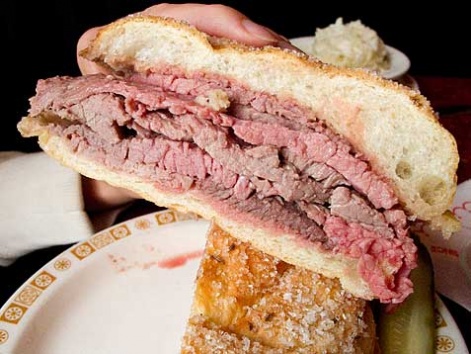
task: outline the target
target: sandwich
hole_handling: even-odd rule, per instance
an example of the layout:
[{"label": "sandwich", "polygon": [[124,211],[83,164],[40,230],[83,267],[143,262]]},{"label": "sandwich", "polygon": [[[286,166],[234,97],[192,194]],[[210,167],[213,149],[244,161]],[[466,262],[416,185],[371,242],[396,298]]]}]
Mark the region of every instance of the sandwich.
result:
[{"label": "sandwich", "polygon": [[456,190],[457,148],[454,139],[440,124],[428,101],[418,92],[359,69],[343,69],[326,64],[306,55],[274,47],[254,48],[223,38],[212,37],[183,22],[167,18],[131,15],[105,27],[80,55],[102,66],[104,73],[77,77],[52,77],[38,82],[28,115],[17,125],[23,137],[38,137],[40,146],[49,155],[86,176],[129,189],[157,205],[196,213],[215,222],[233,237],[285,262],[339,281],[343,288],[356,297],[392,304],[400,303],[414,290],[409,274],[416,265],[417,250],[408,230],[417,219],[449,235],[460,226],[448,211]]},{"label": "sandwich", "polygon": [[233,237],[212,222],[208,231],[205,250],[200,264],[196,281],[191,311],[181,345],[181,354],[194,354],[259,353],[270,354],[293,353],[358,353],[365,354],[374,353],[377,346],[376,327],[370,302],[353,296],[342,288],[338,279],[331,279],[304,268],[294,266],[262,252],[249,244]]}]

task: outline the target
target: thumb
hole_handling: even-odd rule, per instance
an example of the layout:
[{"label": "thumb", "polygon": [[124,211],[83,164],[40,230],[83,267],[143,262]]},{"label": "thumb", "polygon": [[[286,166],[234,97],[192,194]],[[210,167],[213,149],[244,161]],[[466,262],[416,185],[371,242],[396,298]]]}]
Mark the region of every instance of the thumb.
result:
[{"label": "thumb", "polygon": [[93,62],[82,57],[80,54],[81,51],[88,47],[88,46],[95,37],[100,29],[100,27],[96,27],[89,30],[84,33],[80,38],[77,45],[77,50],[76,55],[79,68],[82,74],[86,75],[87,74],[94,74],[104,72],[103,68]]},{"label": "thumb", "polygon": [[[231,7],[219,4],[208,5],[191,3],[185,4],[173,4],[164,3],[147,8],[140,14],[168,17],[187,22],[199,29],[201,31],[213,36],[224,37],[253,46],[273,45],[300,52],[300,50],[289,43],[287,39],[268,28],[254,22],[240,12]],[[98,27],[89,30],[83,34],[78,43],[77,48],[77,61],[80,69],[83,74],[90,74],[102,72],[104,70],[94,63],[83,58],[79,54],[82,50],[86,48],[95,37],[100,28]]]},{"label": "thumb", "polygon": [[172,4],[160,4],[149,8],[143,11],[143,14],[158,16],[170,17],[188,22],[200,30],[210,35],[229,38],[249,45],[260,46],[287,40],[285,38],[266,27],[260,25],[252,21],[245,15],[231,7],[219,4],[209,5],[191,3],[178,5]]}]

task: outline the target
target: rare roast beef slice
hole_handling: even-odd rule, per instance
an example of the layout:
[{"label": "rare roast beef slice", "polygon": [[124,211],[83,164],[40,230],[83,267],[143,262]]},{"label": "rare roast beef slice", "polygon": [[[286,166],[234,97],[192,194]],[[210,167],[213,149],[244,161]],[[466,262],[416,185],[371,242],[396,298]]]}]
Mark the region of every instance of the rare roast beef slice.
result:
[{"label": "rare roast beef slice", "polygon": [[359,259],[360,273],[381,300],[405,298],[412,290],[408,276],[415,263],[415,247],[407,231],[407,220],[388,182],[372,170],[366,160],[353,149],[347,141],[335,133],[308,111],[290,100],[250,91],[230,81],[210,79],[202,75],[189,78],[150,73],[126,79],[98,74],[76,78],[56,77],[38,82],[37,95],[31,99],[30,115],[59,116],[63,120],[49,119],[50,131],[65,137],[73,150],[114,170],[137,175],[155,184],[157,188],[175,193],[189,192],[208,203],[219,212],[232,218],[256,225],[263,223],[274,235],[286,232],[295,234],[306,247],[316,243],[326,250]]}]

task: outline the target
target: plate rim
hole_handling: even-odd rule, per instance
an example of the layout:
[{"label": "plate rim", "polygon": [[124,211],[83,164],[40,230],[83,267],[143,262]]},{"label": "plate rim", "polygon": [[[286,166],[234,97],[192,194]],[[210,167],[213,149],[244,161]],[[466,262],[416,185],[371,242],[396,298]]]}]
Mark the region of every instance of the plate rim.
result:
[{"label": "plate rim", "polygon": [[[128,224],[133,223],[135,228],[140,229],[136,224],[142,220],[142,227],[148,227],[152,229],[156,227],[188,220],[200,220],[207,221],[194,214],[187,214],[169,209],[165,209],[160,211],[147,213],[118,223],[96,233],[89,238],[72,245],[51,259],[30,276],[11,296],[0,308],[0,353],[3,349],[14,348],[18,342],[14,340],[14,335],[20,333],[22,325],[28,323],[28,320],[21,322],[21,318],[14,323],[10,321],[5,321],[5,313],[13,304],[26,312],[29,307],[24,304],[18,304],[17,298],[25,289],[32,288],[40,289],[41,293],[38,297],[43,295],[43,291],[47,291],[52,284],[60,284],[62,280],[67,279],[67,276],[61,278],[56,276],[49,284],[47,281],[47,277],[42,279],[43,283],[36,287],[30,285],[39,277],[49,274],[46,269],[56,265],[58,261],[66,259],[66,256],[70,257],[72,253],[79,261],[86,260],[89,254],[83,253],[84,254],[77,253],[81,246],[90,245],[93,238],[102,235],[112,233],[113,230],[119,234],[113,241],[94,251],[99,252],[114,242],[119,242],[127,238],[130,234],[126,234],[126,228],[130,233]],[[435,292],[436,302],[436,311],[443,311],[438,313],[442,319],[447,318],[446,327],[449,323],[453,336],[452,340],[458,340],[458,345],[463,348],[467,349],[463,336],[453,317],[439,295]],[[79,271],[84,268],[82,263],[74,268]],[[440,334],[439,330],[441,327],[437,325],[437,341]],[[46,298],[54,293],[50,292],[43,297]],[[149,223],[149,217],[157,222]],[[444,335],[445,339],[450,339],[449,336]],[[436,354],[443,352],[437,349]],[[66,262],[62,266],[67,267]],[[34,306],[34,300],[30,306]],[[151,224],[146,226],[146,222]]]},{"label": "plate rim", "polygon": [[[0,308],[0,354],[6,349],[9,354],[17,346],[18,340],[14,338],[29,321],[27,315],[25,321],[21,321],[25,315],[37,302],[36,300],[42,296],[41,300],[45,300],[53,294],[50,290],[55,285],[60,285],[61,281],[66,281],[71,274],[63,271],[68,270],[74,262],[81,262],[74,267],[75,272],[84,268],[86,262],[94,257],[89,256],[95,253],[106,252],[107,246],[127,239],[131,234],[129,223],[135,223],[134,229],[140,229],[136,222],[142,221],[150,223],[144,227],[153,230],[154,228],[180,222],[191,220],[204,222],[208,221],[193,213],[184,213],[171,209],[164,209],[159,211],[154,211],[119,222],[93,234],[88,238],[71,245],[41,266],[16,289]],[[99,248],[95,248],[91,244],[93,238],[111,234],[113,240]],[[18,301],[22,292],[33,292],[30,304]],[[92,252],[88,253],[80,248],[84,246],[93,248]],[[68,258],[70,263],[57,263]],[[58,271],[52,275],[51,267]],[[9,310],[15,316],[11,317],[7,314]],[[58,274],[66,275],[59,278]],[[148,222],[150,217],[154,222]],[[39,278],[40,284],[35,284]],[[133,239],[140,237],[138,234]],[[34,307],[35,312],[39,307]]]}]

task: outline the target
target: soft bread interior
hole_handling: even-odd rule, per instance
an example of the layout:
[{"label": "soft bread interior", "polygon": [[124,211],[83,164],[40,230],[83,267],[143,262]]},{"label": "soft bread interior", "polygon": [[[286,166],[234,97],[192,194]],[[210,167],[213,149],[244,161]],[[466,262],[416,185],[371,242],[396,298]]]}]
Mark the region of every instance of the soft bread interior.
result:
[{"label": "soft bread interior", "polygon": [[324,64],[302,55],[271,47],[260,49],[250,48],[223,40],[216,40],[183,23],[168,19],[133,16],[119,21],[101,31],[96,39],[83,55],[115,71],[135,70],[140,72],[177,69],[187,75],[204,72],[232,79],[256,91],[263,91],[284,98],[291,98],[300,104],[307,106],[337,132],[347,137],[357,151],[367,157],[373,169],[390,180],[399,198],[409,215],[437,224],[449,233],[455,230],[458,226],[453,218],[441,217],[449,207],[455,194],[458,156],[455,140],[439,123],[426,98],[412,90],[360,70],[342,69]]},{"label": "soft bread interior", "polygon": [[335,279],[329,279],[311,271],[290,265],[276,258],[266,254],[235,238],[213,223],[208,232],[205,252],[201,261],[196,282],[192,308],[183,340],[181,353],[364,353],[372,353],[375,346],[375,325],[369,303],[353,296],[341,288],[340,283]]}]

